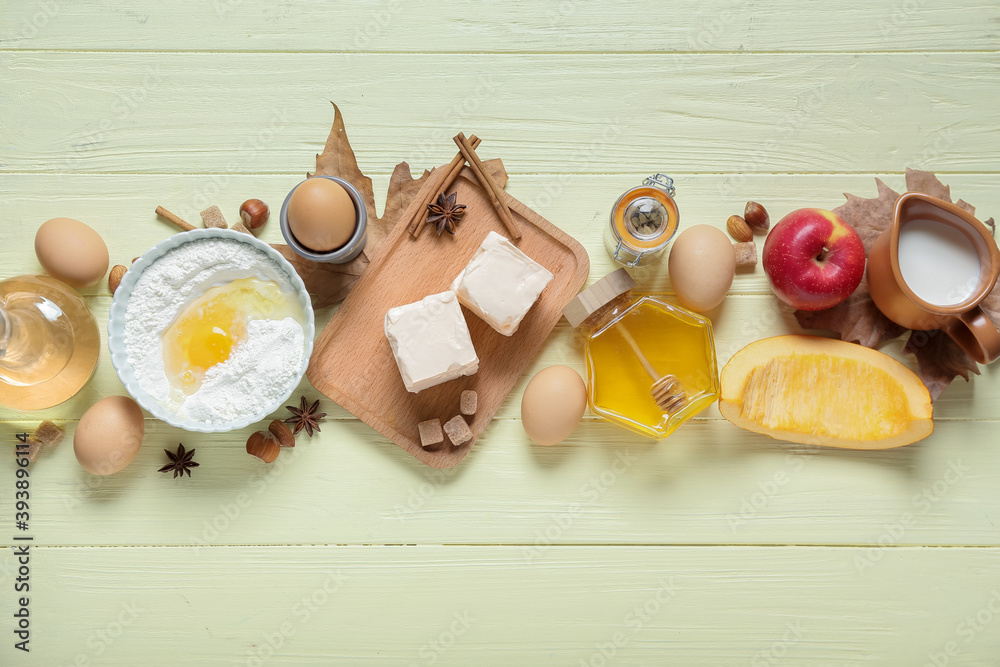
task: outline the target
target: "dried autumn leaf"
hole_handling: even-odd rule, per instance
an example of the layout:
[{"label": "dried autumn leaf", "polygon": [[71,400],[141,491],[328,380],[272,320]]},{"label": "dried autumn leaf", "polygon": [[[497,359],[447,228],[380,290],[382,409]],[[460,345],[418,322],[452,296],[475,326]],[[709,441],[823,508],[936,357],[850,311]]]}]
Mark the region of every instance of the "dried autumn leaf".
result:
[{"label": "dried autumn leaf", "polygon": [[909,191],[921,192],[945,201],[951,203],[950,187],[945,185],[931,172],[917,170],[907,167],[905,171],[905,179],[908,192]]},{"label": "dried autumn leaf", "polygon": [[929,331],[912,331],[902,351],[906,354],[913,354],[916,358],[918,366],[918,374],[930,393],[932,401],[937,399],[944,390],[956,376],[960,375],[968,382],[970,373],[981,374],[977,365],[945,332],[937,330]]},{"label": "dried autumn leaf", "polygon": [[[848,300],[832,308],[821,311],[794,311],[800,326],[812,329],[826,329],[839,333],[842,339],[874,348],[909,331],[885,317],[870,298],[866,277]],[[969,372],[979,374],[978,365],[942,331],[912,331],[902,352],[916,356],[920,378],[935,400],[957,375],[969,380]],[[868,199],[845,193],[847,202],[833,211],[858,231],[868,253],[875,241],[892,223],[895,203],[900,195],[876,178],[877,198]],[[933,173],[906,168],[907,190],[921,192],[951,202],[950,188],[939,180]],[[996,287],[981,306],[993,322],[1000,322],[1000,287]],[[957,206],[974,214],[976,208],[960,199]],[[984,223],[993,229],[992,218]]]},{"label": "dried autumn leaf", "polygon": [[873,303],[867,288],[867,276],[865,276],[858,288],[847,300],[831,308],[818,311],[806,311],[798,310],[794,313],[801,327],[809,329],[824,329],[838,332],[842,340],[858,343],[866,347],[876,348],[886,341],[896,338],[906,332],[905,328],[893,322],[883,315]]},{"label": "dried autumn leaf", "polygon": [[418,179],[412,178],[408,164],[404,161],[395,167],[389,183],[384,214],[380,219],[376,213],[372,180],[363,174],[358,165],[355,154],[348,139],[342,115],[337,105],[333,104],[335,111],[334,123],[322,153],[316,156],[316,170],[314,175],[327,175],[340,177],[352,183],[359,190],[367,212],[367,239],[364,253],[370,259],[381,242],[386,237],[398,218],[430,173],[426,169]]},{"label": "dried autumn leaf", "polygon": [[285,244],[272,244],[273,248],[292,264],[296,271],[302,279],[308,293],[313,296],[313,308],[319,309],[333,305],[344,299],[369,263],[363,252],[357,259],[345,264],[317,263],[302,257]]},{"label": "dried autumn leaf", "polygon": [[875,178],[878,191],[878,197],[870,199],[859,197],[849,193],[845,193],[846,203],[832,211],[853,226],[861,237],[865,247],[866,255],[871,252],[871,247],[884,230],[891,224],[895,203],[900,195],[889,187],[880,179]]},{"label": "dried autumn leaf", "polygon": [[354,185],[361,195],[367,210],[369,221],[377,220],[374,199],[372,180],[363,174],[359,167],[353,150],[348,139],[342,115],[336,104],[331,102],[335,111],[335,119],[322,153],[316,155],[316,171],[312,174],[307,173],[307,178],[316,175],[323,175],[340,177]]}]

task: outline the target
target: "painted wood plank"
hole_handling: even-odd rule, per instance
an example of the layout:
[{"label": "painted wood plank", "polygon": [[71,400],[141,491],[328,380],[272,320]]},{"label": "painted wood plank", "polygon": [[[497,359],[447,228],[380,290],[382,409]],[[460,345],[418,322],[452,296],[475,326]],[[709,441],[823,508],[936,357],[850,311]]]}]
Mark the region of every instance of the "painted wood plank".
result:
[{"label": "painted wood plank", "polygon": [[[31,553],[31,655],[17,654],[6,639],[3,654],[18,664],[91,665],[183,664],[188,665],[356,665],[365,664],[452,665],[649,665],[653,664],[704,665],[994,665],[1000,650],[1000,633],[994,631],[1000,611],[1000,549],[885,549],[870,569],[858,569],[868,550],[845,548],[652,548],[630,547],[556,548],[548,563],[525,563],[516,547],[250,547],[195,550],[187,548],[34,548]],[[11,595],[0,600],[0,611],[10,619],[16,608]],[[6,548],[2,556],[9,580],[16,563]]]},{"label": "painted wood plank", "polygon": [[[719,419],[693,420],[665,441],[645,440],[603,421],[583,424],[563,445],[544,449],[529,443],[518,419],[496,419],[462,465],[446,472],[428,468],[358,421],[326,422],[320,436],[303,437],[269,466],[244,453],[251,427],[227,434],[189,434],[151,419],[138,458],[120,474],[101,478],[84,472],[73,457],[71,436],[31,469],[31,518],[36,544],[50,545],[418,544],[519,544],[526,560],[547,561],[552,544],[701,544],[974,545],[1000,546],[1000,499],[995,482],[1000,471],[996,421],[941,421],[927,440],[901,449],[870,452],[803,447],[744,432]],[[166,460],[163,448],[176,449],[178,441],[195,448],[200,467],[182,481],[156,471]],[[13,456],[0,460],[0,476],[13,479]],[[13,499],[10,493],[0,501],[0,513],[13,517]],[[2,441],[13,443],[14,424],[3,424]]]},{"label": "painted wood plank", "polygon": [[[1000,152],[992,108],[983,96],[1000,82],[1000,69],[993,54],[708,54],[699,55],[523,54],[362,54],[351,67],[339,67],[334,54],[212,53],[209,67],[202,53],[12,52],[0,52],[0,133],[4,138],[1,171],[302,173],[311,168],[332,120],[329,98],[340,102],[360,163],[372,172],[388,172],[400,159],[441,165],[454,155],[448,138],[461,129],[482,136],[484,157],[503,156],[510,174],[553,172],[589,173],[675,171],[736,174],[760,172],[898,172],[908,163],[944,171],[995,171]],[[255,73],[248,88],[246,72]]]},{"label": "painted wood plank", "polygon": [[513,51],[604,52],[806,51],[810,52],[995,50],[1000,44],[996,27],[1000,12],[995,4],[978,0],[965,0],[929,5],[920,1],[858,4],[843,0],[806,5],[790,0],[751,4],[741,1],[649,3],[638,0],[617,0],[613,3],[590,3],[577,0],[542,3],[523,1],[473,3],[457,0],[406,2],[390,0],[356,3],[308,3],[295,0],[268,1],[264,0],[183,0],[166,5],[148,0],[129,3],[127,8],[92,0],[70,3],[53,0],[22,2],[7,0],[0,4],[0,48],[25,49],[256,51],[389,52],[509,52]]}]

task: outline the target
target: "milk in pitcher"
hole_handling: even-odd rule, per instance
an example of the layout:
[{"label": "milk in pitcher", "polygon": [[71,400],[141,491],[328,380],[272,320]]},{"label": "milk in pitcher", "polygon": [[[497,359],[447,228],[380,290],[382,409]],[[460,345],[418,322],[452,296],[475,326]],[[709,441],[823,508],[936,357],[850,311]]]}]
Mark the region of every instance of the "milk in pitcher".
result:
[{"label": "milk in pitcher", "polygon": [[979,256],[973,243],[962,231],[951,225],[933,221],[917,219],[909,221],[900,228],[897,253],[900,272],[904,281],[917,297],[930,304],[937,306],[954,306],[967,300],[975,293],[980,281],[981,270]]}]

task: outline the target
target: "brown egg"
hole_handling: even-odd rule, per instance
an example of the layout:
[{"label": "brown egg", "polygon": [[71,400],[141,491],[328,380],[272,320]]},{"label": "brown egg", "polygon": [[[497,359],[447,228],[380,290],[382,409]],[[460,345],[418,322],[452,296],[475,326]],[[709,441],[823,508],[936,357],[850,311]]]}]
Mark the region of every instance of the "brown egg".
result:
[{"label": "brown egg", "polygon": [[97,475],[110,475],[123,469],[135,458],[144,437],[144,421],[142,412],[137,403],[127,396],[111,396],[100,400],[88,409],[79,422],[74,435],[74,451],[80,465],[87,471]]},{"label": "brown egg", "polygon": [[723,231],[708,225],[695,225],[683,231],[672,244],[668,262],[668,270],[671,283],[681,304],[694,311],[703,312],[718,306],[725,297],[734,280],[736,261],[735,251],[731,242]]},{"label": "brown egg", "polygon": [[320,177],[312,177],[301,183],[294,191],[289,201],[287,219],[290,231],[301,244],[316,252],[329,252],[346,244],[355,230],[357,216],[353,201],[345,188],[335,181]]},{"label": "brown egg", "polygon": [[538,444],[546,446],[558,444],[567,438],[579,424],[586,410],[587,404],[587,390],[584,381],[576,371],[566,366],[557,365],[543,369],[531,379],[524,392],[521,405],[522,424],[527,435]]},{"label": "brown egg", "polygon": [[69,218],[53,218],[42,224],[36,232],[34,244],[37,258],[48,274],[74,287],[83,287],[95,284],[103,278],[109,267],[109,255],[107,246],[101,236],[93,229],[80,221]]}]

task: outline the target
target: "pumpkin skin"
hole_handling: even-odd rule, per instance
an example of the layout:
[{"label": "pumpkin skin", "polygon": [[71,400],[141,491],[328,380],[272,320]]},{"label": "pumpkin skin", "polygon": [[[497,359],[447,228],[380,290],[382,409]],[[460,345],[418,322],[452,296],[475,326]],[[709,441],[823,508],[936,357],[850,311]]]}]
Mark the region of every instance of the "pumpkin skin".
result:
[{"label": "pumpkin skin", "polygon": [[899,447],[924,439],[933,432],[933,410],[928,390],[916,375],[902,364],[881,352],[852,343],[813,336],[785,335],[755,341],[736,353],[721,371],[720,413],[729,421],[741,428],[791,442],[844,448],[870,450]]}]

